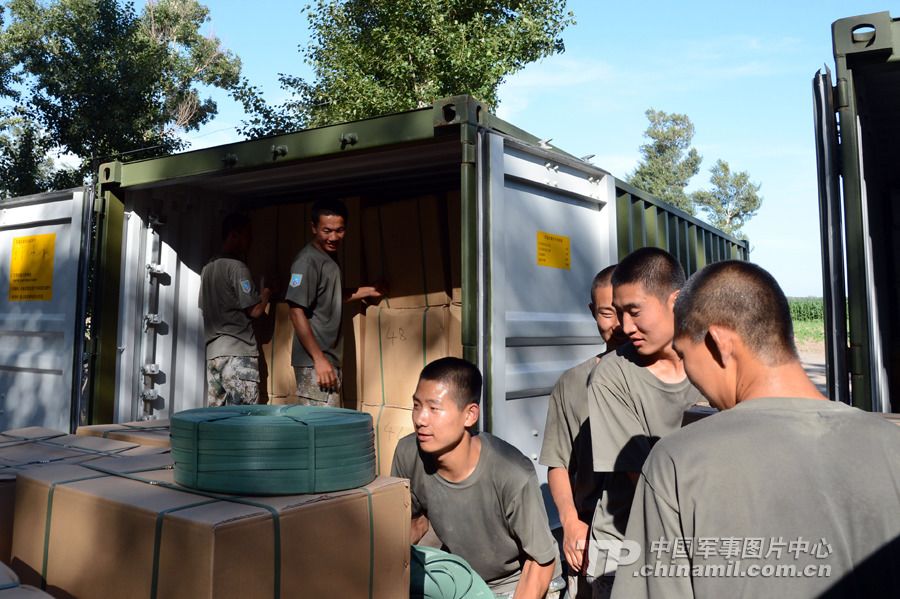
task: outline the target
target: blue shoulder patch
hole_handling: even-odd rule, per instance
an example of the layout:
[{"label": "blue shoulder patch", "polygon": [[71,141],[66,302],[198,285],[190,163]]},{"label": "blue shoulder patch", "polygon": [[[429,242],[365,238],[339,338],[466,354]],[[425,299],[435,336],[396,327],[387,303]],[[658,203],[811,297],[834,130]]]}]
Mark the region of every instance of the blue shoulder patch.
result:
[{"label": "blue shoulder patch", "polygon": [[246,279],[244,279],[240,281],[240,285],[243,292],[248,294],[252,291],[252,286],[250,281]]},{"label": "blue shoulder patch", "polygon": [[295,288],[300,286],[302,280],[303,274],[293,273],[292,274],[290,282],[290,286]]}]

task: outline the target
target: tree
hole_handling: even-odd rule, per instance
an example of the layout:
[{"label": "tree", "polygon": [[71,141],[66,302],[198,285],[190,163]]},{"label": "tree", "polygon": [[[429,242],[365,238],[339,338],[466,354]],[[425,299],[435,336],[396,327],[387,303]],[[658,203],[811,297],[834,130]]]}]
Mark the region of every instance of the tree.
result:
[{"label": "tree", "polygon": [[2,36],[3,56],[8,56],[21,68],[20,79],[25,86],[19,105],[39,125],[60,152],[71,152],[82,160],[82,173],[89,171],[92,161],[129,156],[130,152],[143,149],[152,156],[182,148],[179,130],[195,129],[215,115],[217,106],[211,99],[201,100],[197,86],[202,84],[228,88],[239,82],[240,60],[222,48],[216,37],[203,37],[196,31],[208,19],[208,10],[195,0],[148,0],[143,14],[138,17],[132,5],[114,0],[57,0],[47,3],[36,0],[11,0],[8,4],[10,21]]},{"label": "tree", "polygon": [[758,193],[761,186],[750,181],[749,174],[745,171],[732,173],[728,163],[720,159],[710,170],[712,189],[693,193],[693,201],[706,213],[708,222],[714,226],[736,237],[742,234],[741,229],[748,220],[757,214],[763,199]]},{"label": "tree", "polygon": [[691,178],[698,173],[702,159],[696,149],[690,146],[694,133],[694,126],[687,115],[658,111],[651,108],[645,112],[650,124],[643,135],[651,141],[639,147],[643,158],[633,174],[626,178],[628,182],[691,214],[694,212],[691,198],[686,194],[685,189]]},{"label": "tree", "polygon": [[273,108],[263,102],[259,90],[246,83],[237,95],[252,116],[243,131],[255,136],[293,126],[316,126],[427,106],[437,98],[468,93],[496,107],[498,87],[506,77],[540,58],[564,51],[561,31],[575,20],[565,9],[565,0],[344,0],[317,0],[308,13],[312,41],[303,51],[305,61],[314,68],[314,82],[282,74],[281,86],[292,93],[290,101]]}]

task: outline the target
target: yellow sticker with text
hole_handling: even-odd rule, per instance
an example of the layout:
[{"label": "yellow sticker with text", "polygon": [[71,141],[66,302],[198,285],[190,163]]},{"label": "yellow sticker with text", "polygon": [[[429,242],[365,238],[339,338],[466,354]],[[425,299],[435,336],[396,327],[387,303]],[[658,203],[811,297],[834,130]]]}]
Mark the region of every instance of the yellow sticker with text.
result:
[{"label": "yellow sticker with text", "polygon": [[570,270],[570,262],[571,258],[570,245],[570,238],[566,236],[552,234],[538,230],[537,235],[537,265],[542,266]]},{"label": "yellow sticker with text", "polygon": [[48,301],[52,299],[52,292],[56,233],[44,234],[13,238],[10,262],[10,269],[8,301]]}]

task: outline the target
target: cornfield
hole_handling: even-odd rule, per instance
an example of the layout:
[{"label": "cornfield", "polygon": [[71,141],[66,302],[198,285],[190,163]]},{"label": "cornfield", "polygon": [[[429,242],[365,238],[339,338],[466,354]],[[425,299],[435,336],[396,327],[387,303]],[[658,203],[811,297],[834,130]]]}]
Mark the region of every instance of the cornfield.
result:
[{"label": "cornfield", "polygon": [[824,307],[823,298],[788,298],[791,316],[795,322],[805,322],[820,321],[824,320]]}]

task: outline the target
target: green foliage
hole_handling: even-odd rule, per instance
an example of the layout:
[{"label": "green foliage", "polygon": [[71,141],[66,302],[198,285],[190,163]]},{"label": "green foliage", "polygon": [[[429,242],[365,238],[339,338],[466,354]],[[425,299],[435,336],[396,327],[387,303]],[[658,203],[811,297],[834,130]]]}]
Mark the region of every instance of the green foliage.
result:
[{"label": "green foliage", "polygon": [[282,74],[281,85],[293,95],[289,101],[277,107],[267,106],[258,90],[245,82],[235,94],[251,117],[242,131],[253,137],[300,126],[317,126],[427,106],[440,97],[468,93],[496,107],[498,87],[506,77],[533,61],[565,50],[560,32],[574,21],[571,13],[566,13],[564,0],[318,0],[307,8],[312,40],[302,53],[315,72],[313,82]]},{"label": "green foliage", "polygon": [[760,185],[750,181],[749,175],[745,170],[733,174],[728,163],[720,159],[710,170],[712,189],[695,192],[692,197],[694,203],[704,211],[709,223],[725,232],[738,237],[742,234],[741,229],[748,220],[757,214],[763,199],[759,194]]},{"label": "green foliage", "polygon": [[645,112],[650,124],[643,135],[651,141],[639,147],[643,158],[634,173],[627,178],[628,183],[646,191],[690,214],[694,213],[692,200],[684,191],[690,179],[698,173],[702,159],[696,149],[691,146],[694,133],[694,126],[687,115],[658,111],[651,108]]},{"label": "green foliage", "polygon": [[796,322],[807,322],[820,321],[824,320],[824,303],[823,298],[809,297],[811,298],[790,298],[788,299],[792,320]]},{"label": "green foliage", "polygon": [[177,131],[196,128],[216,114],[216,105],[211,99],[201,99],[197,85],[210,85],[228,89],[238,84],[240,61],[222,48],[217,38],[200,36],[198,29],[207,20],[208,10],[195,0],[148,0],[143,14],[137,15],[131,3],[114,0],[10,0],[7,4],[9,21],[0,38],[0,54],[19,69],[13,76],[20,89],[18,109],[58,152],[71,152],[82,160],[81,173],[88,172],[93,162],[114,157],[128,158],[134,150],[146,149],[146,155],[156,155],[182,148]]}]

